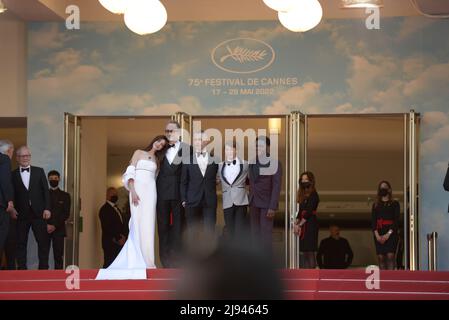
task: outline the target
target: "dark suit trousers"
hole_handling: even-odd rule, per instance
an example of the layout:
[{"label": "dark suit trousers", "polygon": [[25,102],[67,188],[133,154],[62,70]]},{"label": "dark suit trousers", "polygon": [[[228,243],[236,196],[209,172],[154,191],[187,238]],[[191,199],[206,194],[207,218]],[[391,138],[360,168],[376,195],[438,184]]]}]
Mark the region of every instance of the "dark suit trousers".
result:
[{"label": "dark suit trousers", "polygon": [[111,243],[107,248],[103,248],[104,254],[104,263],[103,268],[107,268],[113,262],[120,252],[122,248],[122,247],[114,243]]},{"label": "dark suit trousers", "polygon": [[272,245],[272,233],[274,221],[273,217],[272,219],[267,217],[268,208],[258,208],[250,205],[251,230],[252,236],[256,244],[262,242],[265,247],[271,251]]},{"label": "dark suit trousers", "polygon": [[10,218],[10,221],[9,230],[5,246],[5,253],[7,261],[7,269],[10,270],[16,270],[17,266],[16,267],[16,262],[17,240],[17,220]]},{"label": "dark suit trousers", "polygon": [[190,230],[193,227],[198,226],[202,220],[204,231],[214,234],[215,230],[216,222],[216,207],[209,207],[205,206],[191,207],[186,207],[186,216],[187,226]]},{"label": "dark suit trousers", "polygon": [[[159,200],[157,203],[157,219],[159,242],[159,253],[162,264],[165,268],[174,267],[173,255],[177,255],[180,253],[181,245],[182,221],[182,205],[180,200]],[[173,224],[170,226],[170,213],[173,213]]]},{"label": "dark suit trousers", "polygon": [[[17,221],[17,261],[19,270],[27,270],[27,248],[28,236],[30,228],[31,227],[37,243],[38,247],[39,269],[44,269],[45,270],[49,268],[48,260],[49,260],[50,237],[47,231],[47,223],[42,217],[30,216],[21,217]],[[30,214],[32,211],[30,207]]]},{"label": "dark suit trousers", "polygon": [[54,269],[59,270],[63,269],[63,265],[64,263],[63,259],[64,255],[64,235],[58,234],[56,230],[51,234],[49,235],[51,244],[52,244],[53,248],[54,264]]},{"label": "dark suit trousers", "polygon": [[9,219],[10,221],[9,215],[4,208],[0,208],[0,259],[4,248],[8,233],[9,227]]},{"label": "dark suit trousers", "polygon": [[246,219],[247,211],[247,205],[239,206],[233,205],[233,206],[224,210],[224,218],[227,231],[231,237],[242,237],[246,235],[246,227],[247,223]]}]

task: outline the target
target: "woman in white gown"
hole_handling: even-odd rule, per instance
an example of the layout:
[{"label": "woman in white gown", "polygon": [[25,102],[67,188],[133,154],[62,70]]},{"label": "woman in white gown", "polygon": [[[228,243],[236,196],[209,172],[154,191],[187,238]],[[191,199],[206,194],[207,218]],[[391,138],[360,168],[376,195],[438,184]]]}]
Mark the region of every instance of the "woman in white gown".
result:
[{"label": "woman in white gown", "polygon": [[138,150],[135,152],[130,163],[123,177],[123,182],[125,187],[129,192],[131,212],[131,218],[129,222],[129,235],[127,240],[119,254],[113,262],[108,268],[100,270],[96,278],[98,280],[127,279],[146,279],[146,269],[156,268],[154,256],[154,246],[157,192],[156,189],[156,178],[159,166],[164,156],[168,146],[168,139],[164,136],[157,136],[144,151]]}]

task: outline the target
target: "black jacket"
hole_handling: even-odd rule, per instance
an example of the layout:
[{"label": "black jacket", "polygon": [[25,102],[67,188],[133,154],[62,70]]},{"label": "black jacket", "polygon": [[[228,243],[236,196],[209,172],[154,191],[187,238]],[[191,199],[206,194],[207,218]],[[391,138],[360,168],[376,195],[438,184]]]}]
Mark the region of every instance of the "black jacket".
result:
[{"label": "black jacket", "polygon": [[0,153],[0,209],[6,209],[9,201],[13,201],[13,188],[11,182],[11,165],[10,158],[6,155]]},{"label": "black jacket", "polygon": [[190,158],[189,164],[183,164],[182,168],[181,185],[181,196],[182,202],[186,202],[186,207],[197,207],[202,206],[201,202],[204,196],[206,207],[217,207],[216,183],[218,167],[218,161],[209,153],[208,164],[204,177],[197,163],[195,153]]},{"label": "black jacket", "polygon": [[183,159],[183,155],[188,159],[189,152],[189,148],[191,153],[191,147],[186,144],[181,142],[179,150],[176,156],[171,165],[168,161],[166,157],[163,159],[158,176],[156,181],[157,189],[157,196],[159,201],[164,200],[181,200],[181,189],[180,191],[181,182]]},{"label": "black jacket", "polygon": [[353,259],[353,252],[348,242],[345,238],[341,238],[337,240],[331,237],[327,237],[321,241],[317,255],[317,261],[320,269],[344,269],[348,268],[351,264]]},{"label": "black jacket", "polygon": [[106,250],[111,247],[116,247],[121,234],[126,235],[127,232],[125,224],[121,220],[117,212],[110,204],[106,202],[101,208],[99,213],[99,217],[101,222],[102,236],[102,247]]},{"label": "black jacket", "polygon": [[69,194],[63,191],[59,189],[54,190],[50,190],[51,212],[51,218],[47,222],[47,224],[54,225],[56,229],[53,234],[55,235],[66,236],[66,231],[65,222],[70,216],[71,199]]},{"label": "black jacket", "polygon": [[[14,205],[19,215],[18,219],[36,217],[42,217],[44,210],[51,210],[48,182],[43,168],[31,166],[30,171],[30,176],[29,189],[27,190],[23,183],[19,168],[13,171],[12,176],[12,181],[14,192]],[[32,212],[28,209],[31,205]]]}]

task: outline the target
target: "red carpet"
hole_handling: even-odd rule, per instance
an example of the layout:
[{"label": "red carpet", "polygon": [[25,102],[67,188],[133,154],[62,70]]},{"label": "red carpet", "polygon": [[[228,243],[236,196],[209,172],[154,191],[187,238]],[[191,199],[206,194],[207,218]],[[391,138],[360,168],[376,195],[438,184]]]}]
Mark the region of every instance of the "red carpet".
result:
[{"label": "red carpet", "polygon": [[[315,300],[396,300],[424,299],[433,300],[449,300],[449,272],[438,272],[382,271],[380,275],[380,288],[371,290],[366,287],[366,280],[369,275],[361,268],[360,270],[284,270],[280,271],[286,299]],[[177,281],[182,271],[178,270],[157,269],[147,271],[148,280],[118,281],[94,281],[98,270],[80,270],[80,288],[73,290],[66,289],[66,279],[68,275],[63,271],[0,271],[0,300],[25,299],[48,300],[54,299],[63,300],[102,300],[107,299],[130,300],[155,300],[174,299]]]}]

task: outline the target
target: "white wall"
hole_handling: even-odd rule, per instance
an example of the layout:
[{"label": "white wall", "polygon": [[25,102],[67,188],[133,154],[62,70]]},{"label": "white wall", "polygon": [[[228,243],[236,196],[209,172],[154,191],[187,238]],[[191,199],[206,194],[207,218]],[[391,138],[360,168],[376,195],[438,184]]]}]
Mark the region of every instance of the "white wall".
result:
[{"label": "white wall", "polygon": [[26,74],[27,56],[27,34],[26,23],[16,18],[11,13],[7,13],[0,15],[0,105],[0,117],[26,117],[27,113],[27,108],[26,104],[27,98],[27,78]]}]

